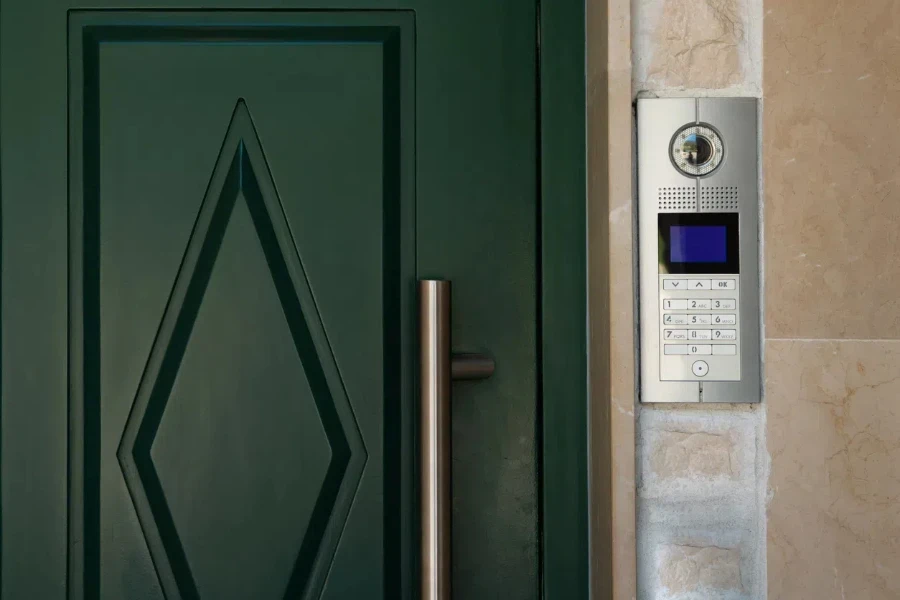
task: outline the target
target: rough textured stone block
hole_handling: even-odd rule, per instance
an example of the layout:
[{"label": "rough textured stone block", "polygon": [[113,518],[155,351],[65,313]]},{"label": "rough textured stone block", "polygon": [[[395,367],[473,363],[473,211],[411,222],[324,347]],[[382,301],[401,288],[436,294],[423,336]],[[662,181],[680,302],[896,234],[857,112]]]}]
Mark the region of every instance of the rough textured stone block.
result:
[{"label": "rough textured stone block", "polygon": [[676,597],[688,594],[701,594],[705,597],[711,598],[726,592],[741,593],[743,589],[741,574],[741,558],[739,550],[712,546],[666,545],[659,549],[659,575],[661,590],[669,597]]},{"label": "rough textured stone block", "polygon": [[734,434],[730,431],[723,434],[700,432],[660,431],[653,441],[653,446],[650,450],[650,467],[659,478],[726,477],[730,478],[739,476],[739,468]]}]

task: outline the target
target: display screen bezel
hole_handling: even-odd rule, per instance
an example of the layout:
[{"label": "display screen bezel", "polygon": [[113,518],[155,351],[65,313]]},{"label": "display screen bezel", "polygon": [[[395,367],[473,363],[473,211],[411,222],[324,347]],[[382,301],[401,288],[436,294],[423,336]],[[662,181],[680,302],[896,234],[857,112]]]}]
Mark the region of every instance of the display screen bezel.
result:
[{"label": "display screen bezel", "polygon": [[[659,263],[660,274],[738,274],[740,265],[739,256],[740,247],[739,240],[739,213],[731,212],[727,213],[658,213]],[[725,227],[726,233],[726,262],[672,262],[670,250],[671,240],[671,229],[674,225],[683,227],[698,226]]]}]

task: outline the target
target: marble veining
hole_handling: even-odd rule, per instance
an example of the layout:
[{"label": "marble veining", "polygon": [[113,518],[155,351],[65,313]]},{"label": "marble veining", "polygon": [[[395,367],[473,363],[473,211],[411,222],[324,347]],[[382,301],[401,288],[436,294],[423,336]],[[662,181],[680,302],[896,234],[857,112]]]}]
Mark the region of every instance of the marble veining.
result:
[{"label": "marble veining", "polygon": [[767,350],[768,445],[772,458],[768,514],[768,567],[770,600],[814,599],[819,600],[895,600],[900,597],[900,402],[900,341],[822,341],[768,341]]}]

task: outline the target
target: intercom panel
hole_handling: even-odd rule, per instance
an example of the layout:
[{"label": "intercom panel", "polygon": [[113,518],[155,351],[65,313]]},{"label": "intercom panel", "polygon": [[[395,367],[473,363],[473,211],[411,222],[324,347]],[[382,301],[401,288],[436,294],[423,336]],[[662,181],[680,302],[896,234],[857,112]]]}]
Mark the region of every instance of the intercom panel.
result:
[{"label": "intercom panel", "polygon": [[758,402],[760,398],[759,223],[757,100],[744,98],[644,99],[638,101],[638,179],[641,402]]}]

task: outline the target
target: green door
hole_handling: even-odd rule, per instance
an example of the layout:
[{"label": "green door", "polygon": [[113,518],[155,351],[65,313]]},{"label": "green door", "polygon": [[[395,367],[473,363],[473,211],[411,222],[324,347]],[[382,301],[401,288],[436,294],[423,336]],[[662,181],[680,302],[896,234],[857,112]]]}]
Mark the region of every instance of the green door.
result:
[{"label": "green door", "polygon": [[63,0],[1,0],[0,5],[0,166],[2,190],[2,574],[0,592],[4,600],[137,600],[414,599],[417,594],[417,278],[452,279],[454,349],[489,352],[497,361],[491,380],[453,384],[453,597],[539,599],[538,368],[536,9],[535,0],[318,0],[215,0],[196,12],[173,0],[100,0],[79,6]]}]

